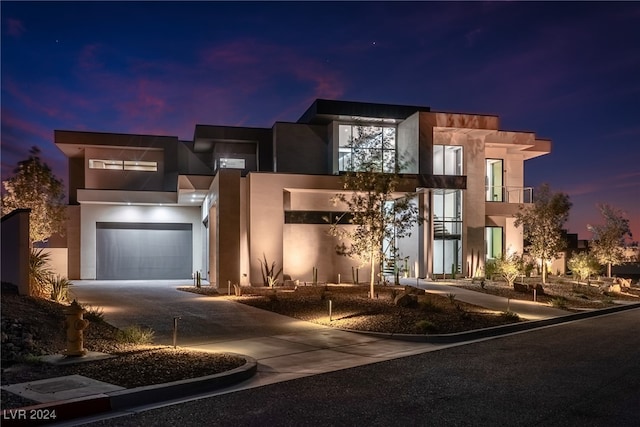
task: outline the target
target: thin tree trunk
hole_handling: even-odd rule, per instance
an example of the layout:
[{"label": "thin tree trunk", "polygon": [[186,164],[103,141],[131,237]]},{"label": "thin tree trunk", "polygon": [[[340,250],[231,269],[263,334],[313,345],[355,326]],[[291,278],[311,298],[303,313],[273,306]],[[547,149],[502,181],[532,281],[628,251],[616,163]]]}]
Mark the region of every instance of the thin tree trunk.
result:
[{"label": "thin tree trunk", "polygon": [[370,256],[370,269],[371,267],[370,276],[370,298],[373,299],[374,297],[374,292],[375,272],[375,260],[374,251],[371,251]]},{"label": "thin tree trunk", "polygon": [[546,261],[544,258],[542,261],[542,283],[545,284],[546,284],[547,272],[547,268]]},{"label": "thin tree trunk", "polygon": [[609,263],[607,265],[607,272],[608,278],[609,278],[613,277],[611,276],[612,272],[612,265],[613,264]]}]

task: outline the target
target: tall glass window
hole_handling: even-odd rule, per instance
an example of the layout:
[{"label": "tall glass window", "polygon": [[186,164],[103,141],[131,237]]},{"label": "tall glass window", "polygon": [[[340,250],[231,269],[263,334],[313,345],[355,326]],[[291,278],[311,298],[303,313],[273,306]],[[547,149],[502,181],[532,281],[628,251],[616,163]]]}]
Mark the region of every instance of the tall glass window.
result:
[{"label": "tall glass window", "polygon": [[433,175],[463,175],[463,146],[433,145]]},{"label": "tall glass window", "polygon": [[496,201],[500,202],[504,201],[503,166],[503,159],[486,159],[486,174],[485,178],[486,194],[486,201]]},{"label": "tall glass window", "polygon": [[373,170],[387,173],[391,173],[395,172],[396,162],[396,127],[353,125],[339,125],[339,171],[346,171]]},{"label": "tall glass window", "polygon": [[493,259],[500,258],[503,253],[503,227],[496,227],[490,226],[485,228],[485,237],[486,255],[486,259]]},{"label": "tall glass window", "polygon": [[433,218],[434,224],[433,259],[433,269],[435,274],[448,274],[461,272],[462,264],[462,190],[450,190],[440,189],[434,190],[433,199]]}]

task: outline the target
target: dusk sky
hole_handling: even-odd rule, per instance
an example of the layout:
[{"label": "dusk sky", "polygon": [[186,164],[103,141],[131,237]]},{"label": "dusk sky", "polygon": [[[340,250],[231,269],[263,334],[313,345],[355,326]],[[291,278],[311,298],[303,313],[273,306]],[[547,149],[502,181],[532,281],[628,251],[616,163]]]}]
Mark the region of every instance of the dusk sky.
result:
[{"label": "dusk sky", "polygon": [[497,114],[503,130],[534,131],[539,137],[552,139],[552,154],[526,162],[525,186],[550,183],[552,190],[568,192],[573,204],[568,229],[584,238],[591,238],[585,224],[601,222],[596,204],[603,201],[627,212],[635,239],[640,241],[640,3],[539,3],[473,2],[469,3],[303,2],[270,3],[162,2],[1,2],[1,133],[2,179],[6,178],[36,144],[55,173],[67,182],[66,159],[53,143],[53,129],[172,135],[190,141],[196,124],[271,127],[275,121],[296,121],[315,98],[429,106],[436,111]]}]

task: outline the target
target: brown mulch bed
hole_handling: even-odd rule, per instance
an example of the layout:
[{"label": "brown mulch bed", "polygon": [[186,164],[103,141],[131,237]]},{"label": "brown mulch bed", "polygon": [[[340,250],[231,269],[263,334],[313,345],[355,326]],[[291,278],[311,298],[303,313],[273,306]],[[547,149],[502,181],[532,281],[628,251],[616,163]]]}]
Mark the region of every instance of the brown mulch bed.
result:
[{"label": "brown mulch bed", "polygon": [[[39,362],[37,356],[49,354],[61,354],[67,346],[65,342],[63,305],[42,299],[19,296],[13,287],[2,284],[2,373],[1,384],[5,385],[76,374],[128,388],[155,384],[216,374],[236,368],[246,363],[243,358],[226,354],[202,352],[163,346],[122,344],[117,337],[118,329],[97,318],[86,316],[93,320],[84,332],[86,350],[107,353],[116,357],[109,359],[71,365],[55,365]],[[2,409],[19,407],[34,404],[32,401],[2,390],[0,401]]]}]

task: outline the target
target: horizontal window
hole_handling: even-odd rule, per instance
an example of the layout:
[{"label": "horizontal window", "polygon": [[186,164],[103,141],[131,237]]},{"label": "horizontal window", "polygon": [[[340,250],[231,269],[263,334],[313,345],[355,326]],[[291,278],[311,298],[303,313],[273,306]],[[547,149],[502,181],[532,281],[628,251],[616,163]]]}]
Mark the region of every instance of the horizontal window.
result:
[{"label": "horizontal window", "polygon": [[124,170],[148,171],[157,171],[157,162],[145,161],[124,161]]},{"label": "horizontal window", "polygon": [[237,158],[220,158],[219,161],[219,168],[241,169],[245,169],[245,159]]},{"label": "horizontal window", "polygon": [[117,170],[149,171],[157,172],[157,162],[147,161],[112,160],[96,159],[89,159],[89,169]]},{"label": "horizontal window", "polygon": [[285,211],[285,224],[332,224],[336,223],[343,224],[350,224],[353,216],[347,212],[316,211]]},{"label": "horizontal window", "polygon": [[119,170],[123,170],[123,161],[119,160],[111,160],[89,159],[89,169],[100,169]]}]

